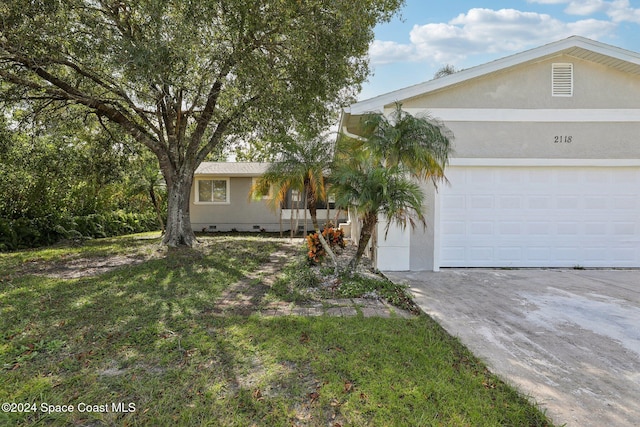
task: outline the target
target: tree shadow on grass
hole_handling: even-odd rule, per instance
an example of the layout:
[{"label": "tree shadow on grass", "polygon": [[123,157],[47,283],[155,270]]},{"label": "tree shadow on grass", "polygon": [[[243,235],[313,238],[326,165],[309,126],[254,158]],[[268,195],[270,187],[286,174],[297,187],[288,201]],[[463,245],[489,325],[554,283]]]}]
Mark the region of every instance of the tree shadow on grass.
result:
[{"label": "tree shadow on grass", "polygon": [[[208,329],[223,320],[204,319],[224,289],[244,277],[261,260],[260,256],[249,259],[251,252],[243,245],[229,246],[223,252],[213,249],[205,253],[195,250],[170,251],[164,258],[150,260],[140,264],[120,268],[98,276],[71,280],[25,275],[15,279],[9,286],[0,288],[1,320],[4,342],[0,350],[2,368],[8,375],[0,388],[0,396],[18,401],[46,398],[53,404],[68,404],[82,396],[96,395],[92,381],[107,388],[127,389],[132,378],[149,377],[161,389],[160,383],[184,371],[194,354],[205,349],[214,350],[222,365],[233,365],[234,358],[225,355],[223,342],[211,338]],[[273,250],[274,242],[264,242],[258,250]],[[42,414],[25,414],[26,419],[40,419]],[[141,393],[155,393],[142,387]],[[155,399],[138,397],[141,402]],[[116,391],[113,396],[127,397]]]},{"label": "tree shadow on grass", "polygon": [[[214,316],[209,312],[228,285],[244,279],[258,265],[272,246],[256,247],[253,241],[238,245],[226,243],[223,251],[218,245],[207,252],[180,251],[136,265],[121,268],[99,276],[68,280],[27,275],[17,279],[10,287],[0,288],[0,329],[4,334],[0,349],[3,370],[0,380],[0,401],[47,403],[51,405],[133,403],[136,412],[120,412],[0,413],[0,425],[168,425],[326,425],[333,420],[342,424],[348,408],[351,424],[383,423],[375,413],[383,413],[390,399],[402,399],[396,408],[405,409],[408,425],[416,424],[409,407],[431,407],[450,398],[441,389],[453,396],[462,393],[452,385],[455,381],[445,378],[434,385],[430,381],[441,376],[443,365],[426,366],[434,360],[446,364],[457,363],[463,372],[484,381],[484,374],[458,357],[431,356],[427,350],[449,342],[424,324],[424,319],[309,318],[290,316],[270,319],[253,316]],[[481,386],[472,393],[490,393],[494,390]],[[496,407],[481,416],[490,419]],[[395,380],[411,368],[410,375]]]}]

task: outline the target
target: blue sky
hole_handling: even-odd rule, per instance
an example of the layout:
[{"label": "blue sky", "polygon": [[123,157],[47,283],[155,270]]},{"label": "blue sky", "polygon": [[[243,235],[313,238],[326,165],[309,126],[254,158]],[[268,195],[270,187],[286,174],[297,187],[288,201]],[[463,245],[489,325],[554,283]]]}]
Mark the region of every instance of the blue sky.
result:
[{"label": "blue sky", "polygon": [[452,0],[447,1],[407,0],[400,16],[389,23],[379,25],[375,30],[375,40],[369,48],[370,63],[373,73],[357,98],[361,100],[432,79],[435,72],[448,63],[458,69],[464,69],[568,37],[572,35],[579,35],[640,53],[640,0],[536,0],[480,1]]}]

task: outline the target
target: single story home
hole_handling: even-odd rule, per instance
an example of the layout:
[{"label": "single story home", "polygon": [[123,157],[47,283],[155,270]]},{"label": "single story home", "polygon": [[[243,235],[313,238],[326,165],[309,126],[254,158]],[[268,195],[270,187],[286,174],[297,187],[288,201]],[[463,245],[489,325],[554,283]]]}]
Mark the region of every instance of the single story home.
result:
[{"label": "single story home", "polygon": [[448,182],[437,187],[425,182],[427,228],[403,229],[392,226],[385,240],[382,223],[372,249],[376,266],[381,270],[437,270],[446,267],[640,267],[640,54],[581,37],[574,36],[553,43],[353,104],[343,112],[340,126],[344,133],[358,135],[361,115],[370,112],[391,112],[397,101],[411,114],[426,113],[441,120],[454,134],[454,152],[445,171]]},{"label": "single story home", "polygon": [[[249,195],[253,185],[268,169],[270,163],[242,162],[203,162],[195,171],[190,200],[190,214],[192,227],[195,232],[264,231],[269,232],[304,231],[306,217],[306,229],[310,231],[314,228],[308,210],[304,209],[303,195],[291,190],[282,204],[273,206],[271,194],[256,198]],[[334,222],[338,219],[343,221],[347,212],[337,212],[330,201],[329,206],[323,202],[316,213],[321,226],[329,219]]]}]

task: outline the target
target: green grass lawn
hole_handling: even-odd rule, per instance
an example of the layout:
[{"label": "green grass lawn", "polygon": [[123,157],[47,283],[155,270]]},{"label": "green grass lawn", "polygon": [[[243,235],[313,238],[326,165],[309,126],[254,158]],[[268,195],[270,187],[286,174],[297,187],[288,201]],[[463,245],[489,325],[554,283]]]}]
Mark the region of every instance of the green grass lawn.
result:
[{"label": "green grass lawn", "polygon": [[[424,314],[411,319],[349,317],[236,317],[214,316],[211,312],[223,290],[259,267],[279,245],[278,239],[258,236],[207,236],[202,246],[193,250],[158,250],[158,238],[148,234],[86,242],[81,246],[64,246],[0,255],[0,402],[13,402],[22,413],[0,411],[0,425],[167,426],[183,425],[240,426],[546,426],[552,423],[523,397],[495,377],[455,339]],[[109,254],[139,261],[97,275],[70,279],[31,274],[48,266],[51,274],[71,261],[102,259]]]}]

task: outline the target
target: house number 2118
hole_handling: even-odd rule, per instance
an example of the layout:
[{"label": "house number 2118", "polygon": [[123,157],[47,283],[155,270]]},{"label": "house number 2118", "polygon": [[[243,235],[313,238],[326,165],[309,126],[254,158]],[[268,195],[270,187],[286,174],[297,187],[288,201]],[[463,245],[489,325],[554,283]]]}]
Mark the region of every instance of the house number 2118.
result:
[{"label": "house number 2118", "polygon": [[565,136],[559,135],[561,136],[554,136],[554,143],[572,143],[572,136]]}]

